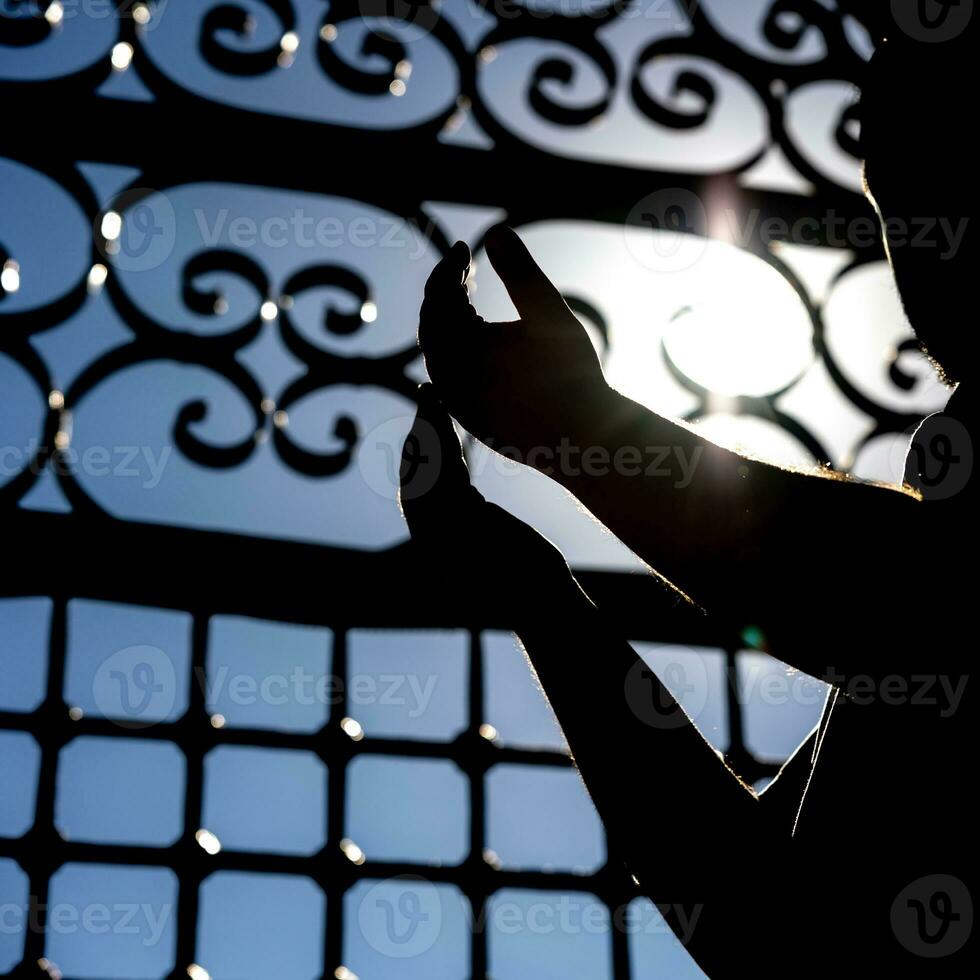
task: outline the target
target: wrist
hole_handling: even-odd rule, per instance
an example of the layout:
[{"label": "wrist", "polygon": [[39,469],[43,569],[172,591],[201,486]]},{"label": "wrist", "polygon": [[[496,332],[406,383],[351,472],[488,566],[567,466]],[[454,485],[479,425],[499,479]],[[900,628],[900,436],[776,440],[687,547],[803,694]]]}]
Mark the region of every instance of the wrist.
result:
[{"label": "wrist", "polygon": [[609,457],[613,448],[613,437],[618,425],[617,421],[625,417],[633,403],[603,382],[577,389],[566,399],[555,414],[555,422],[544,427],[543,437],[538,445],[528,449],[524,463],[565,486],[584,475],[600,474],[609,467]]}]

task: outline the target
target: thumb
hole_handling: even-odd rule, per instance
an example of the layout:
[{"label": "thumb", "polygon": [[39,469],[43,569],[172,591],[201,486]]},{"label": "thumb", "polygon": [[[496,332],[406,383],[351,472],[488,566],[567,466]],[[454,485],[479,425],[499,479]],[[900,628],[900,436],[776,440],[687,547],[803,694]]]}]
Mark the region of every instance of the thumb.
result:
[{"label": "thumb", "polygon": [[515,231],[504,225],[496,225],[487,233],[485,245],[488,258],[502,281],[514,305],[521,317],[564,311],[566,307],[560,293],[539,267]]},{"label": "thumb", "polygon": [[470,483],[469,474],[460,442],[450,417],[436,396],[431,383],[419,387],[416,418],[403,446],[400,468],[399,505],[413,535],[453,519],[454,512],[480,499]]}]

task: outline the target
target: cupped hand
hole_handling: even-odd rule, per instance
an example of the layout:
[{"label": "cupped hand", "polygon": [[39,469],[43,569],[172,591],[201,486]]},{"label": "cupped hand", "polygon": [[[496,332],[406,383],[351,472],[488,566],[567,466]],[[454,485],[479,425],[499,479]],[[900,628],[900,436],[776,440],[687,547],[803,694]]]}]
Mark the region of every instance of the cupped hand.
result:
[{"label": "cupped hand", "polygon": [[428,373],[448,411],[470,432],[495,449],[516,449],[526,454],[536,446],[555,448],[564,437],[573,441],[607,389],[596,351],[587,333],[548,278],[542,272],[515,231],[498,225],[486,237],[486,252],[521,318],[510,322],[486,322],[470,303],[465,284],[470,258],[469,248],[459,241],[436,266],[427,283],[420,315],[419,340]]}]

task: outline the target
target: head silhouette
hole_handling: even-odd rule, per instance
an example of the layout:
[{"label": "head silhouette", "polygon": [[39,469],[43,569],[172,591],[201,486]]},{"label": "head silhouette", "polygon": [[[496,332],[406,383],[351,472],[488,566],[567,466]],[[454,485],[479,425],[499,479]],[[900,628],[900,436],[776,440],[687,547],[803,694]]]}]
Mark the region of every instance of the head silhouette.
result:
[{"label": "head silhouette", "polygon": [[952,39],[941,41],[916,40],[896,28],[878,48],[869,65],[860,103],[861,136],[866,186],[882,220],[885,240],[902,304],[922,346],[949,381],[960,382],[978,370],[973,307],[973,231],[969,217],[972,212],[972,37],[972,26]]}]

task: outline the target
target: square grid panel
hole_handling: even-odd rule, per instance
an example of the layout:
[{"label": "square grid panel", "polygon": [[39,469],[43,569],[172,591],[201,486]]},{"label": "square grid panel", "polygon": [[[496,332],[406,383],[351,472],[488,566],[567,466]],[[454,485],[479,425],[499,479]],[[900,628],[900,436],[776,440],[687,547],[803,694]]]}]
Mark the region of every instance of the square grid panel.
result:
[{"label": "square grid panel", "polygon": [[[30,903],[31,929],[7,931],[0,962],[13,975],[23,965],[41,962],[67,976],[107,976],[107,961],[123,976],[309,976],[529,976],[544,962],[584,977],[700,976],[699,971],[607,851],[602,827],[570,763],[561,735],[511,635],[495,631],[333,629],[79,600],[24,598],[2,601],[7,656],[30,656],[45,634],[48,670],[16,670],[0,715],[0,738],[24,740],[13,755],[27,760],[7,779],[17,805],[4,809],[0,865],[8,910]],[[705,735],[731,758],[747,758],[740,700],[752,703],[751,676],[773,668],[753,654],[702,650],[710,688],[703,717]],[[637,650],[655,668],[663,648],[638,643]],[[780,746],[756,773],[775,771]],[[117,929],[130,904],[134,926]],[[764,757],[765,731],[753,746]]]}]

